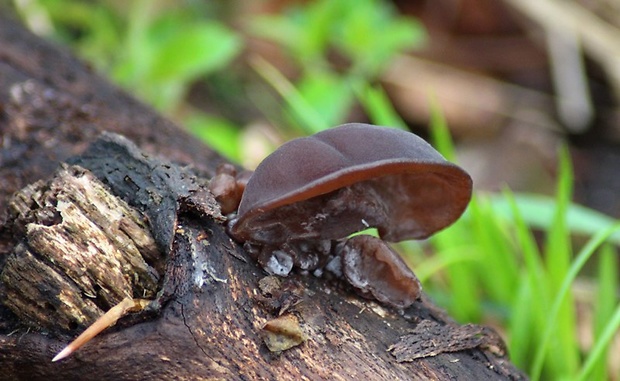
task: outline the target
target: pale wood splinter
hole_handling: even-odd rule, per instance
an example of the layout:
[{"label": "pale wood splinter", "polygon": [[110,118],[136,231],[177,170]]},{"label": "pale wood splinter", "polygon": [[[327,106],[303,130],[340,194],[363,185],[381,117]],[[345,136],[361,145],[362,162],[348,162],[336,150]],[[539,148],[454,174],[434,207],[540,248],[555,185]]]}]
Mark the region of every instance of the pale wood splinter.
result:
[{"label": "pale wood splinter", "polygon": [[56,362],[69,356],[105,329],[113,325],[122,317],[131,312],[138,312],[144,310],[151,301],[144,299],[139,299],[125,298],[120,303],[113,307],[98,319],[81,334],[53,358],[51,362]]}]

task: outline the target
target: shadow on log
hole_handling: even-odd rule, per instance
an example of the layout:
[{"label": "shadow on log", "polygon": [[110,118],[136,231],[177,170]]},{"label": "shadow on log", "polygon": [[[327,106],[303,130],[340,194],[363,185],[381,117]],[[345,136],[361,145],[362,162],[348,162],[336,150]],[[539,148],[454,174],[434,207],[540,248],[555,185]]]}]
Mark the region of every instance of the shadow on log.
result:
[{"label": "shadow on log", "polygon": [[[508,362],[501,339],[490,329],[471,325],[459,326],[424,298],[404,311],[396,311],[358,297],[340,280],[293,274],[287,278],[268,277],[225,233],[223,218],[205,185],[222,159],[169,122],[97,76],[68,53],[30,34],[19,23],[0,15],[0,128],[3,146],[0,156],[0,265],[2,273],[0,292],[0,379],[49,380],[80,379],[114,380],[221,379],[386,379],[489,380],[526,378]],[[127,316],[66,360],[53,364],[50,358],[104,311],[127,296],[153,299],[148,310]]]}]

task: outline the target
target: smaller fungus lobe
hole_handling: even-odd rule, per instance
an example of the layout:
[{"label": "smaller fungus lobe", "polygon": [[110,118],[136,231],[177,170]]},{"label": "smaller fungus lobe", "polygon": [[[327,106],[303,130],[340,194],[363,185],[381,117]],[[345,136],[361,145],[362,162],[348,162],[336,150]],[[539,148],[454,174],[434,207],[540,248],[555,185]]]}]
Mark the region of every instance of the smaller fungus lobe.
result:
[{"label": "smaller fungus lobe", "polygon": [[235,211],[238,207],[247,182],[251,174],[251,171],[242,171],[241,173],[237,173],[236,169],[232,164],[225,163],[217,167],[216,174],[209,183],[209,189],[220,205],[221,212],[225,215]]},{"label": "smaller fungus lobe", "polygon": [[378,238],[367,235],[358,235],[346,241],[341,249],[342,267],[345,276],[349,283],[359,291],[361,295],[367,297],[371,296],[379,301],[400,308],[404,308],[412,304],[420,295],[421,287],[417,278],[400,257],[384,242]]}]

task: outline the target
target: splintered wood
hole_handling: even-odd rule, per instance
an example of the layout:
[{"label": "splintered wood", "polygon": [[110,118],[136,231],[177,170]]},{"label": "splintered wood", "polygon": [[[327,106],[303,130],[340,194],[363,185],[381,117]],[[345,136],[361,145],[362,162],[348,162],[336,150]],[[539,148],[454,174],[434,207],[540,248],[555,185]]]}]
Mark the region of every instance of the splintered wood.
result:
[{"label": "splintered wood", "polygon": [[125,203],[108,192],[105,186],[88,171],[76,166],[63,166],[49,182],[40,181],[26,187],[17,193],[10,202],[11,217],[15,222],[14,226],[15,234],[20,242],[8,258],[0,276],[4,289],[3,302],[19,317],[37,327],[73,332],[92,323],[107,310],[127,298],[138,297],[151,298],[156,294],[159,274],[152,266],[160,255],[148,228],[141,217]]},{"label": "splintered wood", "polygon": [[388,348],[388,351],[392,353],[398,362],[409,362],[421,358],[436,356],[442,353],[456,352],[478,348],[488,349],[497,356],[504,356],[506,352],[504,344],[498,334],[490,328],[471,324],[460,326],[443,325],[430,320],[424,320],[418,324],[411,334],[401,336],[398,342]]}]

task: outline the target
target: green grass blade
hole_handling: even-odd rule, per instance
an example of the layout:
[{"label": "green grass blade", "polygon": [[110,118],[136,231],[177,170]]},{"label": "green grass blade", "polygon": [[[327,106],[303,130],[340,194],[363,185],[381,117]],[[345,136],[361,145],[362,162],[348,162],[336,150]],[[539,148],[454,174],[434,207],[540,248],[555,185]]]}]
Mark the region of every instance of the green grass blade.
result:
[{"label": "green grass blade", "polygon": [[[448,308],[452,316],[459,321],[479,321],[482,313],[481,287],[479,287],[478,269],[477,262],[474,263],[465,261],[453,266],[448,266],[445,271],[446,278],[448,282],[450,291]],[[465,221],[459,221],[449,228],[434,235],[431,239],[436,255],[442,258],[446,261],[450,261],[450,257],[459,249],[470,245],[470,241],[469,232],[471,228]],[[481,255],[477,247],[478,253],[475,255]]]},{"label": "green grass blade", "polygon": [[539,297],[545,297],[542,294],[546,288],[544,286],[544,279],[546,275],[536,240],[529,229],[518,207],[513,194],[506,188],[503,193],[508,204],[512,211],[513,217],[513,221],[515,225],[516,242],[521,251],[528,280],[531,286],[532,292],[541,296]]},{"label": "green grass blade", "polygon": [[[450,312],[458,321],[479,321],[482,315],[481,287],[479,287],[478,266],[473,263],[463,262],[456,266],[448,266],[445,272],[451,288],[450,301],[451,307]],[[448,229],[435,235],[431,240],[439,256],[444,252],[449,252],[455,248],[469,245],[471,241],[470,233],[471,226],[466,220],[460,220]],[[433,144],[447,159],[454,159],[454,146],[445,120],[437,102],[431,104],[432,112],[430,127]],[[458,308],[455,307],[458,300]]]},{"label": "green grass blade", "polygon": [[395,127],[407,130],[407,125],[394,108],[390,100],[382,87],[378,86],[372,86],[366,82],[353,86],[358,99],[371,120],[375,124],[385,126]]},{"label": "green grass blade", "polygon": [[251,64],[258,73],[279,93],[295,113],[305,127],[309,131],[319,131],[327,129],[330,127],[318,111],[309,104],[291,82],[272,65],[265,60],[259,57],[255,57],[251,60]]},{"label": "green grass blade", "polygon": [[[613,246],[609,244],[605,244],[600,251],[600,257],[598,265],[598,283],[596,299],[594,309],[593,327],[595,347],[601,339],[602,335],[612,318],[614,311],[614,306],[617,300],[616,291],[618,288],[618,262],[617,253]],[[584,375],[590,375],[590,379],[603,380],[609,379],[607,359],[608,347],[599,353],[601,355],[596,359],[591,352],[586,362],[591,361],[590,369]],[[581,372],[584,373],[585,365]]]},{"label": "green grass blade", "polygon": [[589,377],[590,374],[597,362],[606,357],[604,355],[611,341],[617,333],[620,327],[620,305],[618,305],[614,313],[607,326],[598,339],[595,345],[586,359],[583,367],[577,378],[577,381],[593,379]]},{"label": "green grass blade", "polygon": [[481,197],[474,197],[468,207],[472,228],[470,233],[482,257],[479,264],[479,277],[489,298],[494,302],[503,303],[512,301],[519,277],[519,269],[514,247],[511,243],[505,227],[506,223],[496,216],[487,198]]},{"label": "green grass blade", "polygon": [[431,117],[430,123],[431,127],[430,131],[431,133],[431,140],[435,148],[449,161],[455,161],[456,156],[454,146],[448,126],[444,115],[438,102],[435,97],[431,97],[430,101]]},{"label": "green grass blade", "polygon": [[524,367],[530,363],[532,350],[536,344],[532,339],[540,333],[544,320],[544,313],[543,308],[548,305],[550,297],[545,284],[545,278],[546,274],[536,240],[525,222],[512,193],[507,188],[503,193],[507,203],[512,211],[515,234],[515,244],[519,249],[524,265],[520,279],[520,288],[511,310],[510,321],[511,332],[509,346],[513,361],[519,366]]},{"label": "green grass blade", "polygon": [[516,290],[516,296],[513,303],[510,307],[511,314],[508,324],[509,340],[508,345],[511,361],[519,367],[523,368],[531,361],[531,349],[535,345],[533,338],[535,335],[537,323],[532,317],[536,315],[536,306],[531,302],[539,296],[534,294],[532,288],[532,284],[528,279],[528,275],[524,273],[522,276],[522,280]]},{"label": "green grass blade", "polygon": [[[306,70],[295,82],[295,87],[299,95],[309,107],[320,112],[321,117],[325,124],[331,126],[335,126],[341,124],[346,120],[355,101],[355,95],[353,91],[352,85],[348,79],[339,74],[328,69]],[[307,124],[302,124],[305,133],[312,134],[322,131],[315,128],[322,128],[322,126],[307,125]],[[284,110],[293,116],[295,121],[299,121],[298,111],[291,109],[289,105],[289,110]]]},{"label": "green grass blade", "polygon": [[442,250],[441,253],[425,260],[415,267],[415,273],[421,283],[424,283],[441,271],[443,271],[451,266],[459,266],[463,263],[467,262],[474,263],[479,263],[480,259],[480,252],[469,246],[456,246],[451,248]]},{"label": "green grass blade", "polygon": [[[547,286],[553,295],[559,289],[571,263],[572,251],[566,216],[572,195],[572,186],[573,182],[572,169],[567,148],[563,147],[560,152],[559,159],[559,172],[556,199],[556,207],[552,223],[547,232],[547,239],[545,244],[543,257],[545,261]],[[575,306],[571,294],[567,294],[563,300],[554,323],[555,334],[553,350],[548,353],[549,366],[553,375],[572,375],[576,373],[579,367],[579,354],[575,328]]]},{"label": "green grass blade", "polygon": [[558,293],[553,303],[552,308],[547,316],[542,338],[536,352],[530,374],[531,380],[535,381],[539,380],[543,368],[545,355],[553,333],[555,329],[555,321],[561,309],[563,303],[570,290],[571,285],[582,268],[595,251],[598,248],[615,232],[620,231],[620,222],[611,227],[600,232],[590,239],[580,251],[578,255],[570,267],[568,272],[565,276]]},{"label": "green grass blade", "polygon": [[[556,204],[555,198],[549,196],[519,193],[513,195],[518,210],[528,226],[545,231],[549,230],[553,222]],[[577,234],[585,236],[592,236],[597,232],[613,225],[616,221],[612,218],[594,210],[570,202],[566,215],[568,228],[572,234]],[[491,194],[487,196],[491,203],[496,214],[507,219],[512,218],[513,212],[511,206],[503,195],[495,195]],[[620,234],[616,234],[610,237],[610,241],[620,245]]]}]

